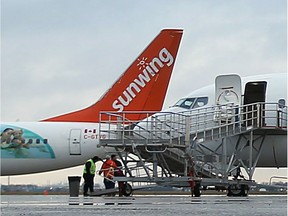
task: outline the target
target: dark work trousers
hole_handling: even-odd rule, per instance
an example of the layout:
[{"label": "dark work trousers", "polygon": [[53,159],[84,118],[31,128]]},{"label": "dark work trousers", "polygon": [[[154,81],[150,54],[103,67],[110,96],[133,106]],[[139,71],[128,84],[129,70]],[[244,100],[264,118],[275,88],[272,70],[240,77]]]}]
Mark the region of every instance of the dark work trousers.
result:
[{"label": "dark work trousers", "polygon": [[109,180],[105,178],[104,177],[104,181],[105,189],[108,189],[115,188],[115,183],[114,182]]},{"label": "dark work trousers", "polygon": [[[119,196],[120,197],[122,197],[123,196],[124,182],[122,181],[118,181]],[[122,170],[121,169],[117,169],[114,173],[115,176],[120,176],[124,177],[125,176]],[[120,166],[122,166],[121,163]]]},{"label": "dark work trousers", "polygon": [[84,195],[88,195],[87,194],[89,188],[90,192],[94,192],[94,176],[96,175],[92,175],[90,174],[85,173],[83,174],[84,182]]}]

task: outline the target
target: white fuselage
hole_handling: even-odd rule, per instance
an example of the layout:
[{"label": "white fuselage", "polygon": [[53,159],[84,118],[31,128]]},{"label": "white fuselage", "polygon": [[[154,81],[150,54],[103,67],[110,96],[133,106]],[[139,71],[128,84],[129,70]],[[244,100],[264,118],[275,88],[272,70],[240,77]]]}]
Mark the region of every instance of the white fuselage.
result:
[{"label": "white fuselage", "polygon": [[96,155],[103,159],[109,152],[109,148],[98,147],[100,135],[105,138],[105,134],[99,134],[98,128],[100,124],[94,123],[73,123],[69,122],[65,123],[59,122],[16,122],[12,123],[5,123],[1,124],[1,132],[8,128],[9,135],[2,132],[1,143],[1,176],[42,172],[65,168],[83,164],[90,158]]}]

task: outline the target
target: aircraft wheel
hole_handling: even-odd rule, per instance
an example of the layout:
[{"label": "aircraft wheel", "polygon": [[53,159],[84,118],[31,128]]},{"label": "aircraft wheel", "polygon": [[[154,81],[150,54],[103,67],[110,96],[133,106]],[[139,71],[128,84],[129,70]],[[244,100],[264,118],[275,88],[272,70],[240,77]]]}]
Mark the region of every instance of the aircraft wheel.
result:
[{"label": "aircraft wheel", "polygon": [[133,191],[132,187],[129,183],[125,183],[123,187],[123,191],[122,191],[124,196],[128,197],[129,196],[131,195]]},{"label": "aircraft wheel", "polygon": [[247,185],[229,185],[228,190],[227,196],[247,196],[248,194],[248,189],[249,189]]}]

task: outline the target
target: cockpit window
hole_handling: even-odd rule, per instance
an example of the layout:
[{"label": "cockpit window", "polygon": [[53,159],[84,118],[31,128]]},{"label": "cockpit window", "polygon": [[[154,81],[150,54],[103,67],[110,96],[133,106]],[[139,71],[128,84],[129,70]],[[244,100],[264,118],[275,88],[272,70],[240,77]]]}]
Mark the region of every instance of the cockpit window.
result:
[{"label": "cockpit window", "polygon": [[208,102],[208,97],[201,97],[197,98],[183,98],[178,101],[174,106],[182,107],[183,108],[188,109],[192,109],[201,107],[207,104]]},{"label": "cockpit window", "polygon": [[194,103],[195,99],[196,98],[183,98],[185,99],[181,99],[173,106],[178,106],[183,108],[190,109]]},{"label": "cockpit window", "polygon": [[186,99],[181,99],[173,106],[181,106],[181,105],[185,100]]},{"label": "cockpit window", "polygon": [[199,99],[198,97],[194,105],[193,104],[193,108],[198,108],[203,106],[207,104],[208,102],[208,97],[200,97]]}]

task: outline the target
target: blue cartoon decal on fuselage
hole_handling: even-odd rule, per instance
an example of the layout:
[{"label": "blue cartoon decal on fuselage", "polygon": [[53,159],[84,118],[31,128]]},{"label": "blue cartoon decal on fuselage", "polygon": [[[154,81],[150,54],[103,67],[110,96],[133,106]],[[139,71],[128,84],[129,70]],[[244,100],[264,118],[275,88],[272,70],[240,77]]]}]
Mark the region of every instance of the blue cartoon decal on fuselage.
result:
[{"label": "blue cartoon decal on fuselage", "polygon": [[1,158],[55,158],[55,155],[51,147],[48,142],[48,140],[29,130],[23,128],[17,127],[10,125],[1,125],[0,146],[1,144]]}]

